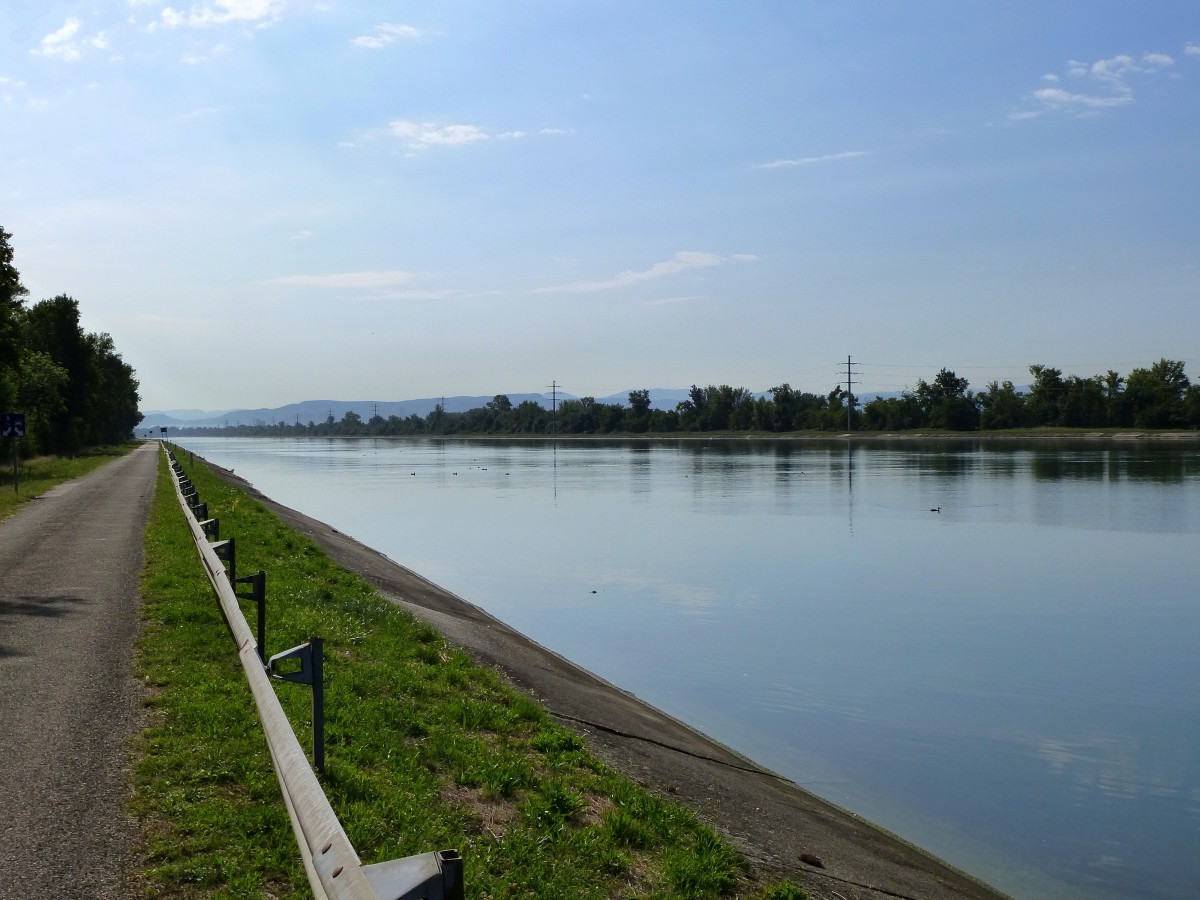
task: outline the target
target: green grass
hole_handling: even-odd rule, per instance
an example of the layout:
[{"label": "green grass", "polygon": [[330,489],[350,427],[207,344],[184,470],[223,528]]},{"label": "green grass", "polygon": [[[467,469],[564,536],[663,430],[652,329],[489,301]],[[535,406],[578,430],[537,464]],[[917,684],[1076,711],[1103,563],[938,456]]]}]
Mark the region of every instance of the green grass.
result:
[{"label": "green grass", "polygon": [[14,472],[11,453],[10,439],[0,440],[0,520],[13,514],[25,503],[57,485],[89,473],[109,462],[132,451],[140,444],[132,441],[120,445],[89,449],[74,457],[45,456],[19,462],[16,473],[17,479],[14,486]]},{"label": "green grass", "polygon": [[[628,898],[802,897],[792,885],[765,886],[727,844],[686,809],[649,793],[595,759],[581,738],[555,723],[537,702],[508,688],[492,671],[477,666],[431,628],[385,601],[367,582],[333,564],[315,544],[285,526],[262,505],[180,457],[224,537],[236,536],[239,574],[267,571],[268,654],[319,636],[325,638],[326,770],[321,781],[359,856],[368,863],[440,849],[457,848],[464,855],[468,898]],[[175,496],[173,478],[163,464],[145,545],[144,632],[139,647],[140,672],[149,690],[149,724],[138,749],[133,808],[144,828],[146,896],[300,898],[310,894],[246,682]],[[303,746],[311,742],[310,692],[297,684],[277,684],[278,694]]]}]

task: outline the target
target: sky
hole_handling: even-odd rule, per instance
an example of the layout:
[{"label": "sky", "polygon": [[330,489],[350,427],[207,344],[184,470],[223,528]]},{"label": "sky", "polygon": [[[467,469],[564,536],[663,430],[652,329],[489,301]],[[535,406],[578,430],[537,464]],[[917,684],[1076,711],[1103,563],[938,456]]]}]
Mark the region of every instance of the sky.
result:
[{"label": "sky", "polygon": [[719,383],[761,391],[782,383],[824,394],[844,381],[848,357],[856,391],[899,391],[948,367],[980,389],[993,379],[1025,384],[1035,362],[1085,377],[1176,358],[1200,376],[1200,4],[1192,0],[912,0],[540,0],[340,2],[336,0],[5,0],[0,9],[0,214],[31,302],[65,293],[79,300],[86,330],[108,333],[140,378],[143,410],[272,407],[306,399],[381,400],[562,390],[577,396]]}]

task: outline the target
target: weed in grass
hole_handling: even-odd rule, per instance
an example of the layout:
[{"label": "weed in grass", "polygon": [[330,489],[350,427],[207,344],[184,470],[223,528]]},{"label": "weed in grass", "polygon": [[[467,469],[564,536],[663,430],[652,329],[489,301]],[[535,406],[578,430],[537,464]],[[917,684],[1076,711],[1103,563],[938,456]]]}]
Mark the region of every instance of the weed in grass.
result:
[{"label": "weed in grass", "polygon": [[690,900],[721,895],[733,886],[740,867],[741,862],[736,853],[724,842],[708,829],[702,829],[690,847],[675,851],[668,855],[666,862],[665,875],[679,895]]},{"label": "weed in grass", "polygon": [[654,841],[653,831],[639,818],[628,809],[612,808],[604,816],[603,827],[614,844],[623,847],[639,849],[651,846]]},{"label": "weed in grass", "polygon": [[556,839],[570,819],[585,808],[586,802],[579,792],[569,787],[558,779],[552,779],[542,785],[538,791],[527,803],[524,813],[527,820],[549,839]]},{"label": "weed in grass", "polygon": [[810,895],[806,890],[790,882],[783,882],[766,889],[761,895],[761,900],[809,900]]}]

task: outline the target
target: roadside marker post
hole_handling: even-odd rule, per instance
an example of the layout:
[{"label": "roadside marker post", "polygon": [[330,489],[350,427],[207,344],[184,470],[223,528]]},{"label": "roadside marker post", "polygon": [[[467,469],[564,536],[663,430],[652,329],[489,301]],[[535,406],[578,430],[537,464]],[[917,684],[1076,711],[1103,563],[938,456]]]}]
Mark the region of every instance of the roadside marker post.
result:
[{"label": "roadside marker post", "polygon": [[14,492],[19,494],[19,458],[17,440],[24,437],[26,429],[26,419],[24,413],[13,412],[0,414],[0,437],[13,437],[13,464]]}]

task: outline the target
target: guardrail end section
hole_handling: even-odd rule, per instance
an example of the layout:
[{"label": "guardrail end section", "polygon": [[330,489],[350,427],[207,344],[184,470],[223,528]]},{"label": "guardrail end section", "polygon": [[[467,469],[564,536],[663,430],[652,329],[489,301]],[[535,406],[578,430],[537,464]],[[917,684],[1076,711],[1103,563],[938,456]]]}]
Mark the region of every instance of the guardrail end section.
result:
[{"label": "guardrail end section", "polygon": [[362,872],[380,900],[464,900],[463,860],[457,850],[445,850],[411,856],[362,867]]}]

